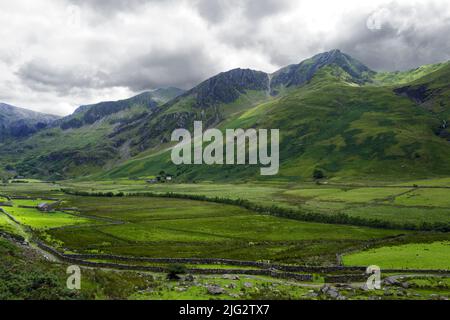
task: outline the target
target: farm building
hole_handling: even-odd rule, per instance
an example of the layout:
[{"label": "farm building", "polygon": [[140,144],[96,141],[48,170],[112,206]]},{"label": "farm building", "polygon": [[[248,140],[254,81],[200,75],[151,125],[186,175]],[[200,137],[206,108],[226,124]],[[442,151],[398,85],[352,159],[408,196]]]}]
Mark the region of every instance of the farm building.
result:
[{"label": "farm building", "polygon": [[37,208],[39,211],[46,212],[50,212],[55,210],[56,208],[60,203],[61,202],[56,202],[54,203],[42,203],[37,206]]}]

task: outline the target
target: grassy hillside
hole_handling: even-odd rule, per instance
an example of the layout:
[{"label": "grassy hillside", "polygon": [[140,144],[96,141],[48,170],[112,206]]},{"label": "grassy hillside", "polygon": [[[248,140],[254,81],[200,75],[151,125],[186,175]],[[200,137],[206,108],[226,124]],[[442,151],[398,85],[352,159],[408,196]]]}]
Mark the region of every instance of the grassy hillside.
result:
[{"label": "grassy hillside", "polygon": [[448,257],[450,254],[450,242],[441,241],[429,244],[409,244],[400,246],[384,247],[360,252],[343,257],[345,265],[371,265],[376,264],[385,269],[435,269],[446,270],[450,269],[450,261]]},{"label": "grassy hillside", "polygon": [[[280,178],[286,180],[311,179],[315,169],[322,170],[328,178],[372,179],[387,180],[393,177],[400,179],[421,178],[450,174],[450,165],[447,160],[450,155],[450,147],[447,141],[438,135],[436,131],[442,122],[439,116],[406,96],[396,93],[391,85],[356,85],[349,74],[336,65],[321,68],[309,83],[301,87],[289,90],[286,95],[272,99],[246,110],[220,123],[220,128],[279,128],[281,132],[280,158],[281,164]],[[202,179],[231,180],[237,177],[252,179],[259,177],[259,166],[172,166],[170,159],[170,152],[166,151],[139,157],[109,171],[100,177],[107,178],[155,176],[161,169],[179,176],[185,180]],[[428,67],[431,73],[413,82],[430,80],[435,87],[450,74],[450,66],[436,68]]]},{"label": "grassy hillside", "polygon": [[285,181],[312,180],[314,172],[320,171],[329,179],[362,180],[366,179],[387,180],[406,180],[450,176],[450,163],[446,160],[450,157],[449,100],[450,63],[424,66],[407,72],[377,73],[340,51],[334,50],[313,57],[297,65],[288,66],[271,75],[258,71],[237,69],[217,75],[183,94],[161,105],[145,94],[117,103],[107,102],[81,108],[71,116],[61,120],[58,127],[42,131],[21,142],[3,146],[0,156],[1,162],[15,168],[21,175],[58,179],[88,176],[92,179],[139,178],[154,176],[163,170],[174,175],[181,181],[205,180],[226,181],[260,179],[259,166],[242,165],[236,166],[174,166],[170,161],[171,134],[174,129],[183,128],[192,129],[194,120],[202,120],[205,127],[232,128],[255,128],[280,129],[280,173],[275,179]]}]

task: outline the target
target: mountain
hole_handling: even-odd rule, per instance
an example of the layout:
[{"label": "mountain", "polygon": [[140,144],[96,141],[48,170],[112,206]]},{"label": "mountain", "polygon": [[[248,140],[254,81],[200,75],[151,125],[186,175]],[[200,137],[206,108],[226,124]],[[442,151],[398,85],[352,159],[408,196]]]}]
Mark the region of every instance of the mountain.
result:
[{"label": "mountain", "polygon": [[[449,83],[450,67],[448,63],[435,65],[400,73],[376,73],[340,51],[335,50],[312,57],[305,62],[285,68],[269,76],[271,96],[261,103],[249,104],[220,121],[214,121],[187,108],[183,111],[185,115],[179,125],[191,129],[192,120],[203,120],[220,128],[279,128],[281,133],[280,159],[281,167],[278,179],[311,179],[315,170],[321,170],[329,177],[337,179],[369,179],[388,180],[393,177],[402,178],[439,176],[450,174],[450,166],[447,160],[450,155],[450,146],[446,139],[449,120],[449,97],[446,89]],[[259,179],[259,166],[175,166],[171,163],[169,151],[163,152],[144,153],[98,176],[98,178],[142,177],[151,175],[163,170],[179,176],[179,179],[191,180],[202,179],[210,180]],[[401,90],[424,88],[427,94],[419,100]],[[187,105],[181,96],[176,104]],[[434,100],[434,111],[428,106]],[[257,88],[261,93],[265,86],[261,85]],[[168,133],[173,127],[168,121]],[[436,113],[436,105],[440,106],[440,111]],[[173,108],[168,105],[166,114]],[[235,101],[250,91],[241,94]],[[226,110],[230,104],[221,107]],[[209,105],[202,106],[211,109]]]},{"label": "mountain", "polygon": [[450,142],[450,63],[436,65],[437,69],[435,72],[430,73],[411,82],[408,85],[399,87],[395,89],[396,94],[407,97],[440,119],[440,125],[435,128],[435,134],[444,139]]},{"label": "mountain", "polygon": [[339,50],[336,49],[331,51],[319,54],[298,64],[288,66],[283,68],[271,75],[271,84],[272,90],[276,90],[282,87],[287,87],[300,86],[310,81],[319,70],[327,66],[334,65],[343,70],[348,77],[348,80],[358,84],[363,84],[372,81],[372,78],[376,73],[357,60]]},{"label": "mountain", "polygon": [[207,125],[211,126],[221,122],[236,112],[240,112],[268,99],[269,79],[267,73],[245,69],[235,69],[217,75],[201,83],[197,86],[176,98],[163,105],[152,114],[139,119],[136,123],[120,125],[110,137],[120,141],[129,141],[132,148],[138,152],[157,147],[161,144],[168,142],[172,131],[177,128],[191,128],[195,119],[204,120]]},{"label": "mountain", "polygon": [[152,91],[148,91],[125,100],[101,102],[96,104],[81,106],[70,116],[66,117],[54,123],[64,129],[79,128],[85,125],[90,125],[107,117],[121,112],[126,111],[127,115],[131,113],[135,114],[141,111],[141,115],[145,114],[150,110],[176,97],[184,92],[182,89],[174,88],[162,88]]},{"label": "mountain", "polygon": [[18,139],[26,137],[34,133],[47,127],[51,123],[59,118],[58,116],[51,115],[40,113],[25,109],[12,106],[4,103],[0,103],[0,142],[6,141],[8,139]]},{"label": "mountain", "polygon": [[240,95],[252,90],[257,91],[262,91],[267,90],[269,83],[267,74],[263,72],[246,69],[235,69],[228,72],[224,72],[205,81],[187,93],[184,97],[189,96],[195,96],[195,107],[205,108],[217,105],[222,103],[225,104],[234,102]]},{"label": "mountain", "polygon": [[70,175],[83,175],[102,168],[115,159],[125,159],[131,157],[125,143],[120,148],[117,142],[109,140],[107,136],[112,133],[117,126],[133,122],[153,113],[157,107],[185,91],[175,88],[168,88],[145,92],[128,99],[117,101],[104,102],[79,107],[72,115],[58,119],[47,126],[46,130],[41,130],[27,139],[11,144],[0,145],[0,163],[7,163],[14,166],[17,171],[26,175],[51,177],[56,179]]},{"label": "mountain", "polygon": [[195,87],[164,103],[157,103],[145,95],[118,102],[106,102],[81,108],[72,115],[57,122],[50,128],[39,132],[22,142],[0,149],[0,162],[14,166],[21,175],[42,177],[61,178],[88,176],[93,179],[128,178],[139,178],[156,175],[162,170],[177,176],[178,180],[210,180],[261,179],[258,166],[174,166],[170,160],[171,134],[174,129],[185,128],[192,130],[194,120],[202,120],[205,127],[230,128],[280,128],[280,173],[275,179],[289,180],[311,180],[314,171],[320,170],[330,179],[365,179],[388,180],[450,175],[450,164],[447,160],[450,155],[450,146],[447,135],[450,110],[448,89],[450,70],[450,63],[425,66],[405,72],[376,72],[350,56],[338,50],[332,50],[312,57],[298,64],[287,66],[272,74],[246,69],[236,69],[218,74]]}]

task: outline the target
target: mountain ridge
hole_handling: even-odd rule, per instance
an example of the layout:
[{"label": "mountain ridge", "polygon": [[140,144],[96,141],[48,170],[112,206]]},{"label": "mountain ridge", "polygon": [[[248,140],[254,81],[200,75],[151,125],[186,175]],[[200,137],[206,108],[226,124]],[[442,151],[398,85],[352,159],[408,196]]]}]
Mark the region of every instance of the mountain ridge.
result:
[{"label": "mountain ridge", "polygon": [[[395,173],[404,166],[406,175],[417,175],[450,173],[450,168],[441,165],[440,170],[436,163],[450,155],[448,143],[438,135],[437,128],[445,121],[450,122],[445,111],[438,114],[395,90],[425,79],[429,88],[437,84],[445,87],[447,72],[446,65],[426,67],[419,70],[400,73],[377,73],[350,56],[338,50],[332,50],[283,68],[272,74],[249,69],[235,69],[215,75],[176,97],[158,105],[122,105],[112,114],[95,113],[80,127],[46,129],[14,147],[18,150],[24,150],[25,155],[14,157],[16,150],[10,150],[10,155],[0,154],[0,161],[13,165],[23,175],[59,178],[87,176],[97,172],[96,177],[115,178],[152,176],[164,169],[184,180],[201,179],[231,179],[237,176],[256,180],[255,170],[249,166],[227,167],[174,167],[167,152],[161,151],[171,147],[170,138],[172,130],[179,128],[191,129],[195,120],[204,121],[204,127],[233,128],[280,128],[282,133],[282,166],[280,179],[299,178],[308,179],[316,168],[322,170],[329,176],[342,177],[353,175],[383,176],[383,172]],[[444,92],[434,90],[434,101],[448,100]],[[88,108],[75,113],[72,118],[81,117]],[[99,104],[109,110],[107,101]],[[436,72],[442,72],[439,77],[430,77]],[[351,167],[359,162],[363,168]],[[419,135],[415,142],[409,138]],[[431,145],[437,151],[434,157]],[[37,145],[48,147],[38,149]]]},{"label": "mountain ridge", "polygon": [[80,106],[70,115],[63,118],[53,124],[59,126],[63,129],[79,128],[84,125],[92,124],[108,116],[133,107],[140,107],[143,114],[146,111],[161,105],[174,98],[178,95],[183,93],[184,90],[172,87],[168,88],[161,88],[151,91],[146,91],[132,97],[115,101],[105,101],[93,104]]},{"label": "mountain ridge", "polygon": [[54,121],[60,118],[59,116],[42,113],[23,108],[17,107],[4,103],[0,103],[0,142],[10,138],[23,138],[32,134],[46,127]]}]

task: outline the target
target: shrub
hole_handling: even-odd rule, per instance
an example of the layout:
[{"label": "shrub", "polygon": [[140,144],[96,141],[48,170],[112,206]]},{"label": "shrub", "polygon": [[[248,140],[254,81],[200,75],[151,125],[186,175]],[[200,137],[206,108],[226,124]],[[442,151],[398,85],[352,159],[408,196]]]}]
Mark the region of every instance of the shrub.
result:
[{"label": "shrub", "polygon": [[178,280],[181,278],[177,275],[181,274],[185,274],[186,272],[187,271],[185,266],[180,264],[172,264],[171,266],[170,264],[167,270],[168,272],[167,278],[170,280]]},{"label": "shrub", "polygon": [[313,178],[317,180],[319,180],[325,178],[325,175],[322,170],[318,169],[315,169],[313,173]]}]

